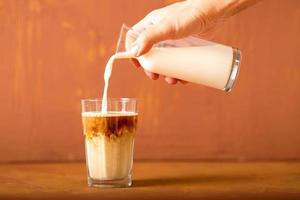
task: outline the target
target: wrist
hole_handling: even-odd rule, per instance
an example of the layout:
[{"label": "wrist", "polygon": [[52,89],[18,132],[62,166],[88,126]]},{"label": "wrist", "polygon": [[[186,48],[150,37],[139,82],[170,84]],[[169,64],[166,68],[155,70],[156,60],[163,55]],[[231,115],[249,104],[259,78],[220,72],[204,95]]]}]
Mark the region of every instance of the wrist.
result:
[{"label": "wrist", "polygon": [[186,0],[187,3],[196,8],[199,12],[203,12],[212,17],[210,18],[227,18],[234,15],[252,5],[262,0]]}]

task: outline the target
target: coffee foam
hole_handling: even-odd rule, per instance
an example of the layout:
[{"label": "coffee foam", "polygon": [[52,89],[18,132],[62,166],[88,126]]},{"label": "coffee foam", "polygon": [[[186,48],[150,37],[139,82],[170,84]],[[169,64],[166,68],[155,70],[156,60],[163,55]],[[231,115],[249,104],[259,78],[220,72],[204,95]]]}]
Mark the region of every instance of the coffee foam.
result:
[{"label": "coffee foam", "polygon": [[91,112],[82,112],[82,117],[116,117],[120,116],[118,117],[129,116],[137,116],[138,114],[139,113],[133,112],[125,111],[127,112],[121,111],[111,111],[107,112],[97,111],[93,111]]}]

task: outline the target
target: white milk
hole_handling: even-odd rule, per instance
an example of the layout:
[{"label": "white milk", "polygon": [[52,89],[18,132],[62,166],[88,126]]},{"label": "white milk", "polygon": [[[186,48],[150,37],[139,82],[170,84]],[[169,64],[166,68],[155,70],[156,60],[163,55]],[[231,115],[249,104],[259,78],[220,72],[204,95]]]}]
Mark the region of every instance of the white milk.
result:
[{"label": "white milk", "polygon": [[183,80],[194,83],[200,84],[219,89],[223,90],[228,82],[229,77],[231,73],[233,60],[233,49],[227,46],[216,44],[212,45],[202,46],[197,47],[163,48],[154,48],[146,54],[138,58],[143,68],[149,71]]},{"label": "white milk", "polygon": [[110,57],[106,65],[104,75],[104,82],[105,82],[103,94],[102,103],[102,112],[107,112],[107,93],[109,84],[109,80],[111,76],[113,64],[116,58],[117,59],[131,58],[135,56],[130,52],[118,52]]}]

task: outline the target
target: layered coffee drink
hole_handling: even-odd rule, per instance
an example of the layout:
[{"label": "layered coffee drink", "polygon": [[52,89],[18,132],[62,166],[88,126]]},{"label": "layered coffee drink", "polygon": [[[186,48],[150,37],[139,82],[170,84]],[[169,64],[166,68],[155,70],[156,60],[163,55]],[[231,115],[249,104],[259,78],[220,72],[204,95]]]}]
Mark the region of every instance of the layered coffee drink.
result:
[{"label": "layered coffee drink", "polygon": [[[134,137],[136,129],[138,116],[136,112],[122,111],[115,112],[109,111],[110,112],[93,111],[91,112],[82,112],[82,118],[85,141],[87,169],[89,178],[94,179],[90,182],[101,181],[119,180],[126,179],[131,175],[133,156]],[[130,181],[131,177],[129,177]]]}]

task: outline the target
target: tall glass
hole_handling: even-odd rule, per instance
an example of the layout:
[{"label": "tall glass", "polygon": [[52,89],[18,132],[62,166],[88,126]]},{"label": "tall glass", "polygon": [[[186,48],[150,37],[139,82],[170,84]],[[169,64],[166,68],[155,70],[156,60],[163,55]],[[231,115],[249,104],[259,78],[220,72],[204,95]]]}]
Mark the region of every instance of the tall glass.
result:
[{"label": "tall glass", "polygon": [[130,98],[107,98],[107,112],[102,112],[102,99],[85,99],[81,101],[82,107],[82,115],[83,131],[85,139],[85,147],[87,171],[87,180],[89,186],[100,187],[127,187],[132,185],[132,169],[133,161],[134,139],[137,123],[138,116],[137,109],[137,103],[136,99]]}]

